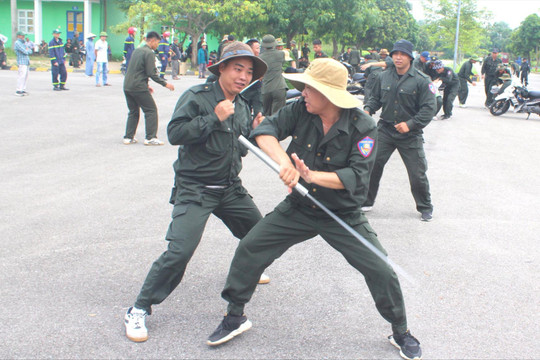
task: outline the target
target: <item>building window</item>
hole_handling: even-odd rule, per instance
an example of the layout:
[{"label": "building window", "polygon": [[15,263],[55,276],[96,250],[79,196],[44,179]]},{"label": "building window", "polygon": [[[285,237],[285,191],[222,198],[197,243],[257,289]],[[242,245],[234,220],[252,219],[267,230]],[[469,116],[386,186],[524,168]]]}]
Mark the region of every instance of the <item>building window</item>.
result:
[{"label": "building window", "polygon": [[34,32],[34,11],[32,10],[18,10],[18,30],[23,32],[27,34],[33,34]]}]

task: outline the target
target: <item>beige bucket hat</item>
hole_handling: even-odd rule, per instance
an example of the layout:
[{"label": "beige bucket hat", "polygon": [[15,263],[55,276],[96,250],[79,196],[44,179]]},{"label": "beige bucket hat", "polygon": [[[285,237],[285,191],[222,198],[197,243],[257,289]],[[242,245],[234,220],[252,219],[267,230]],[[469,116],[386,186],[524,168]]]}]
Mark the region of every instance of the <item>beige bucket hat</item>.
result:
[{"label": "beige bucket hat", "polygon": [[303,91],[305,85],[309,85],[320,92],[333,104],[341,108],[348,109],[358,107],[361,105],[360,101],[354,96],[347,91],[347,85],[348,73],[346,68],[336,60],[328,58],[320,58],[312,61],[309,67],[302,73],[289,74],[287,73],[282,75],[298,90]]},{"label": "beige bucket hat", "polygon": [[222,51],[221,60],[207,69],[214,74],[219,77],[220,75],[219,68],[219,64],[230,59],[238,57],[248,57],[253,60],[254,67],[253,72],[252,82],[261,78],[265,73],[267,69],[267,64],[261,59],[255,56],[250,46],[238,41],[234,41],[225,46]]}]

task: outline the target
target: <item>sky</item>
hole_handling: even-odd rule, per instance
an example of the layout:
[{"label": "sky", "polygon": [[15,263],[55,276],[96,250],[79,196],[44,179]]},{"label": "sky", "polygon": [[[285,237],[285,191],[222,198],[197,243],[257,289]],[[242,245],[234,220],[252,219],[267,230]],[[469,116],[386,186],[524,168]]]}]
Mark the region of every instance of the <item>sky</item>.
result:
[{"label": "sky", "polygon": [[[533,13],[540,15],[540,0],[476,0],[478,9],[484,8],[490,10],[493,14],[493,22],[505,21],[512,29],[519,27],[522,21],[529,15]],[[420,20],[424,18],[421,0],[407,0],[413,7],[412,13],[416,20]]]}]

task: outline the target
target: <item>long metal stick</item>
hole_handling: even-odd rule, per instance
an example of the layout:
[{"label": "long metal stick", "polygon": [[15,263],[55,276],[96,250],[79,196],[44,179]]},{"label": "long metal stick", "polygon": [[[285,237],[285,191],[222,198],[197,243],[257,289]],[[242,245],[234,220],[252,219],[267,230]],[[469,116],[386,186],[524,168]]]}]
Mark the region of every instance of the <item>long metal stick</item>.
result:
[{"label": "long metal stick", "polygon": [[[415,281],[405,270],[395,263],[386,255],[361,235],[349,225],[341,219],[319,201],[309,194],[309,190],[305,188],[301,183],[296,183],[298,184],[293,188],[301,194],[301,195],[306,197],[325,212],[341,226],[357,239],[377,256],[393,268],[395,272],[404,277],[408,281],[415,285]],[[238,139],[244,145],[278,174],[280,171],[280,167],[278,164],[259,148],[255,146],[248,140],[244,136],[240,135]]]}]

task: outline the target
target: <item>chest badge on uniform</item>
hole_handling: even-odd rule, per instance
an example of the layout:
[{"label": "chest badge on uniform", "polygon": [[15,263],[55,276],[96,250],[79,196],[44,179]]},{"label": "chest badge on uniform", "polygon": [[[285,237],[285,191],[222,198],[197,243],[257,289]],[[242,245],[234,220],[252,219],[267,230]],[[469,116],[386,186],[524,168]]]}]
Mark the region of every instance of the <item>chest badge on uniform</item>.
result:
[{"label": "chest badge on uniform", "polygon": [[375,140],[369,137],[365,137],[365,138],[358,142],[357,146],[362,156],[365,158],[369,157],[373,149]]}]

